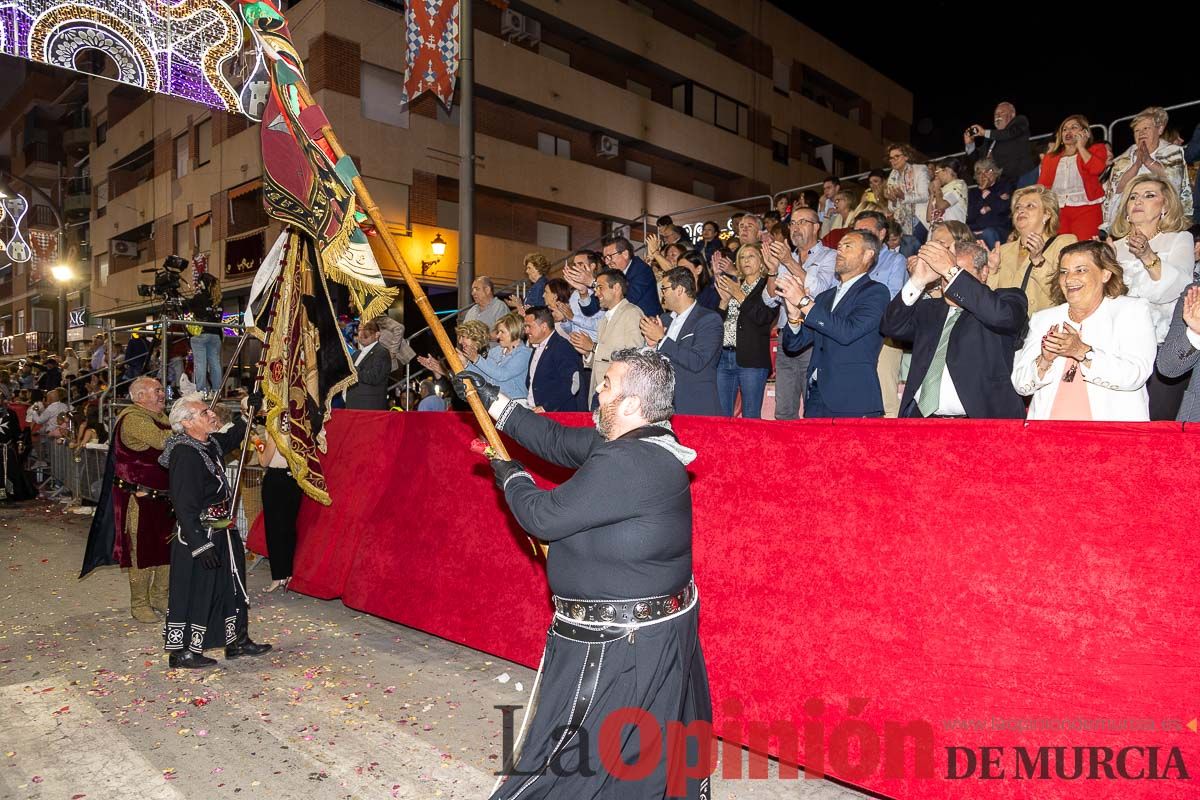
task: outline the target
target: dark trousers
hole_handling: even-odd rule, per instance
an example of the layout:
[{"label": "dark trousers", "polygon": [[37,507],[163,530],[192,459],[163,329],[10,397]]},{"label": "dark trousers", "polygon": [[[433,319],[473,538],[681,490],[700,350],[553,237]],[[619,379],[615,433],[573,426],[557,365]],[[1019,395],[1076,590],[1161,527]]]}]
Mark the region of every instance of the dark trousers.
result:
[{"label": "dark trousers", "polygon": [[1151,421],[1172,421],[1176,419],[1184,396],[1189,386],[1192,374],[1191,370],[1180,377],[1172,378],[1163,377],[1155,367],[1146,385],[1149,396],[1149,412]]},{"label": "dark trousers", "polygon": [[272,580],[282,580],[292,577],[296,537],[296,522],[303,493],[287,468],[267,468],[262,487],[262,498],[265,534],[269,557]]},{"label": "dark trousers", "polygon": [[841,412],[834,411],[825,404],[820,394],[818,383],[813,382],[808,384],[804,405],[804,418],[825,418],[848,417],[860,418],[865,417],[883,417],[883,411],[864,414]]}]

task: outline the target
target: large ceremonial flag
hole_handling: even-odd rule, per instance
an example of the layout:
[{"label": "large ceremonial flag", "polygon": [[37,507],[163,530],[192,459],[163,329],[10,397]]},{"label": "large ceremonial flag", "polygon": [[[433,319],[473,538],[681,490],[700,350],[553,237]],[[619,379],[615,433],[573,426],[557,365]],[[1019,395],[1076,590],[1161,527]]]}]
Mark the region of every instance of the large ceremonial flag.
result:
[{"label": "large ceremonial flag", "polygon": [[331,504],[319,456],[326,451],[325,429],[332,399],[355,381],[356,375],[337,323],[326,277],[320,268],[312,239],[291,227],[282,234],[267,255],[254,280],[245,320],[248,330],[264,343],[264,369],[260,384],[267,418],[266,429],[289,464],[294,479],[308,496],[325,505]]},{"label": "large ceremonial flag", "polygon": [[361,224],[366,218],[357,208],[353,179],[359,174],[350,157],[337,158],[321,132],[329,123],[320,106],[303,101],[299,86],[307,88],[302,61],[292,43],[286,20],[269,0],[239,0],[239,10],[261,50],[271,85],[260,127],[264,181],[264,202],[269,215],[308,234],[314,240],[318,262],[326,276],[346,286],[364,321],[385,311],[394,300],[396,291],[387,287]]},{"label": "large ceremonial flag", "polygon": [[411,102],[425,91],[432,91],[446,108],[451,108],[455,86],[455,76],[459,68],[460,48],[459,3],[446,0],[414,0],[407,3],[405,12],[406,34],[406,71],[404,89],[404,102]]},{"label": "large ceremonial flag", "polygon": [[238,10],[258,43],[269,86],[260,124],[266,213],[287,225],[256,274],[246,318],[247,328],[264,343],[262,387],[268,432],[288,462],[294,478],[308,496],[326,505],[330,499],[320,462],[332,399],[358,379],[338,326],[331,296],[331,280],[347,287],[354,308],[364,321],[383,313],[393,302],[397,291],[387,287],[363,229],[353,182],[358,173],[349,157],[338,158],[324,136],[329,124],[321,108],[312,102],[305,81],[302,62],[292,43],[286,20],[269,0],[238,0]]}]

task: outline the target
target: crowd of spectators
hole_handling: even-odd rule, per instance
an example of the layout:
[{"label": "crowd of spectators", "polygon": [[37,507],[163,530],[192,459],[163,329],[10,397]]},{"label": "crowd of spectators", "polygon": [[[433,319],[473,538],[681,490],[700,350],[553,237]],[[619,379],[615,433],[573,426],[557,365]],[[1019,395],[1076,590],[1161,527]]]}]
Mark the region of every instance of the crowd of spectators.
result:
[{"label": "crowd of spectators", "polygon": [[[863,189],[831,176],[816,190],[781,196],[765,215],[737,212],[726,226],[710,219],[690,232],[664,216],[639,247],[622,235],[606,237],[598,250],[572,252],[560,272],[539,252],[524,258],[528,289],[498,296],[492,278],[476,279],[471,307],[459,320],[458,345],[465,368],[536,410],[594,410],[611,352],[631,346],[655,347],[673,362],[677,377],[676,412],[760,418],[774,377],[774,418],[875,416],[1105,420],[1200,419],[1200,388],[1189,393],[1190,371],[1200,359],[1200,282],[1196,281],[1197,229],[1192,226],[1193,181],[1187,165],[1200,159],[1200,128],[1186,151],[1161,108],[1147,108],[1130,122],[1135,144],[1117,155],[1082,115],[1067,115],[1049,141],[1035,152],[1028,121],[1011,103],[1000,103],[989,126],[971,125],[964,133],[967,154],[925,164],[907,144],[888,146],[888,169],[871,171]],[[448,377],[444,361],[427,355],[419,361],[441,380]]]}]

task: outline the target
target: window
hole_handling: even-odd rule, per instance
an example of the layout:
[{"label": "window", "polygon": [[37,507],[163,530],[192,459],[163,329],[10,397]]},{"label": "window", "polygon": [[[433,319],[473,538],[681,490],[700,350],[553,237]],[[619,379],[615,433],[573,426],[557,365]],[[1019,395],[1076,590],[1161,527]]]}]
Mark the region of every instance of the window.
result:
[{"label": "window", "polygon": [[749,111],[747,106],[698,84],[685,83],[674,86],[672,90],[672,107],[707,123],[712,124],[741,136],[748,136]]},{"label": "window", "polygon": [[570,227],[565,225],[538,220],[537,225],[537,246],[562,250],[570,250]]},{"label": "window", "polygon": [[560,49],[546,44],[543,42],[539,44],[539,53],[544,56],[565,66],[571,67],[571,56],[569,52]]},{"label": "window", "polygon": [[24,309],[18,309],[17,311],[16,334],[24,334],[26,331],[25,321],[26,317],[26,313]]},{"label": "window", "polygon": [[628,176],[644,182],[652,182],[652,170],[651,166],[627,159],[625,165],[625,174]]},{"label": "window", "polygon": [[403,103],[403,77],[401,73],[371,64],[362,61],[360,75],[361,97],[361,112],[364,117],[386,124],[403,128],[409,128],[409,110]]},{"label": "window", "polygon": [[182,177],[188,174],[190,161],[190,144],[188,134],[184,133],[174,139],[174,157],[176,178]]},{"label": "window", "polygon": [[457,230],[459,226],[459,205],[456,201],[438,200],[437,205],[437,217],[438,227]]},{"label": "window", "polygon": [[537,135],[538,142],[537,146],[539,151],[544,154],[563,158],[570,159],[571,155],[570,141],[544,132],[539,132]]},{"label": "window", "polygon": [[35,307],[33,310],[33,329],[37,331],[50,333],[54,331],[53,316],[53,312],[48,308]]},{"label": "window", "polygon": [[[693,194],[709,200],[715,200],[715,188],[713,185],[696,180],[693,180]],[[697,230],[696,239],[700,235]]]},{"label": "window", "polygon": [[108,125],[106,117],[96,121],[95,137],[97,146],[103,145],[107,139],[107,133]]},{"label": "window", "polygon": [[197,227],[197,253],[210,253],[212,246],[212,232],[211,215],[206,215],[203,223]]},{"label": "window", "polygon": [[716,98],[715,124],[719,127],[734,133],[738,133],[738,105],[733,101],[725,97],[717,95]]},{"label": "window", "polygon": [[649,100],[653,100],[653,93],[651,87],[648,86],[631,79],[626,79],[626,88],[630,91]]},{"label": "window", "polygon": [[205,165],[209,163],[211,159],[212,139],[212,125],[211,118],[197,125],[195,129],[196,143],[195,149],[196,155],[196,167]]},{"label": "window", "polygon": [[786,96],[790,93],[790,65],[786,62],[780,59],[773,59],[773,89]]},{"label": "window", "polygon": [[788,164],[789,150],[789,137],[787,132],[777,128],[772,128],[772,154],[774,161],[786,165]]},{"label": "window", "polygon": [[109,274],[109,255],[106,253],[97,256],[97,274],[99,283],[101,287],[107,286]]},{"label": "window", "polygon": [[95,194],[96,198],[95,202],[97,219],[106,215],[106,206],[108,199],[108,194],[109,186],[107,180],[95,185]]},{"label": "window", "polygon": [[186,221],[174,225],[173,248],[174,254],[190,259],[192,254],[191,223]]}]

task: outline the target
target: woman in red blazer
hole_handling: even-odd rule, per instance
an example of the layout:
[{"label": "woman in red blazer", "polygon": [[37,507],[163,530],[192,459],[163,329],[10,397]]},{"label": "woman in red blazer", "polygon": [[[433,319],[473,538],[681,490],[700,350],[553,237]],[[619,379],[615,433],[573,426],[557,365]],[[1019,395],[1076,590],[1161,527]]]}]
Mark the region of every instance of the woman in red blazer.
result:
[{"label": "woman in red blazer", "polygon": [[1071,115],[1060,124],[1053,147],[1047,152],[1041,163],[1038,183],[1052,190],[1057,198],[1060,210],[1059,234],[1075,234],[1080,242],[1096,238],[1103,219],[1102,207],[1105,193],[1099,179],[1107,164],[1107,151],[1103,144],[1093,143],[1088,120],[1081,115]]}]

